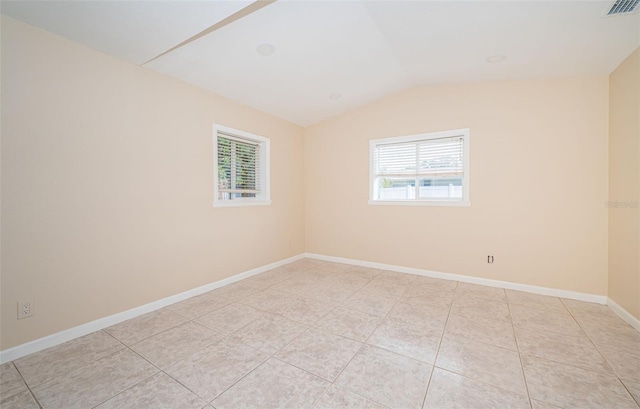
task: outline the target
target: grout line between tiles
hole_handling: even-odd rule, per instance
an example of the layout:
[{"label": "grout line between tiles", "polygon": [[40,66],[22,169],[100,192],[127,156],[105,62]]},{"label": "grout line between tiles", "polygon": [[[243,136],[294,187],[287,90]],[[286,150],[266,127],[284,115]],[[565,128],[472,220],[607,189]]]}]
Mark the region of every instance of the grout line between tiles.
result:
[{"label": "grout line between tiles", "polygon": [[126,348],[157,369],[157,372],[156,372],[134,384],[126,388],[112,396],[97,404],[92,408],[94,408],[123,393],[141,383],[147,380],[163,371],[147,359],[128,346]]},{"label": "grout line between tiles", "polygon": [[[238,382],[256,369],[264,364],[268,359],[266,359],[230,386],[224,390],[213,399],[209,401],[205,398],[201,396],[186,385],[174,377],[164,370],[160,368],[135,351],[131,350],[135,353],[155,367],[161,372],[192,393],[206,403],[205,407],[208,405],[214,406],[211,403]],[[214,330],[217,334],[223,335],[221,337],[216,339],[189,355],[187,358],[198,353],[216,343],[221,341],[226,338],[228,338],[234,333],[242,329],[256,320],[254,320],[242,327],[228,334],[221,333]],[[249,348],[254,349],[264,354],[264,352],[245,344],[242,344]],[[197,323],[194,321],[189,321],[202,326],[212,331],[212,329]],[[158,372],[157,372],[151,376],[155,376]]]},{"label": "grout line between tiles", "polygon": [[618,379],[621,381],[622,385],[626,390],[629,395],[631,396],[632,400],[634,400],[637,406],[640,408],[640,400],[635,397],[631,392],[624,382],[623,383],[621,379]]},{"label": "grout line between tiles", "polygon": [[513,333],[519,360],[521,365],[521,369],[525,386],[525,388],[529,402],[530,407],[534,408],[533,407],[532,399],[530,393],[525,370],[524,369],[524,364],[522,358],[522,354],[519,347],[518,339],[516,335],[515,326],[513,322],[513,318],[511,312],[511,307],[509,303],[507,303],[507,306],[511,320],[511,325]]},{"label": "grout line between tiles", "polygon": [[436,366],[438,357],[446,331],[446,329],[451,312],[453,308],[453,303],[455,299],[459,284],[459,282],[456,282],[456,287],[454,292],[453,299],[446,317],[445,322],[437,349],[432,367],[430,376],[427,385],[421,408],[425,408],[426,401],[430,386]]},{"label": "grout line between tiles", "polygon": [[437,366],[433,367],[439,369],[472,381],[483,384],[510,394],[516,394],[514,395],[524,396],[523,394],[500,386],[498,386],[485,380],[474,377],[456,372],[450,369]]},{"label": "grout line between tiles", "polygon": [[[37,398],[32,390],[32,388],[28,385],[21,372],[17,366],[14,361],[10,361],[11,364],[16,370],[26,387],[28,391],[33,398],[36,403],[39,407],[39,408],[43,408],[43,406]],[[18,394],[16,394],[8,396],[11,397],[16,395]],[[9,397],[5,397],[5,399],[7,398]]]},{"label": "grout line between tiles", "polygon": [[[152,334],[134,342],[130,344],[133,345],[146,340],[154,336],[172,329],[189,321],[189,320],[181,315],[174,312],[163,307],[157,310],[148,313],[143,315],[156,315],[161,312],[167,312],[172,315],[176,316],[184,321],[181,322],[168,328],[164,329],[157,333]],[[124,345],[128,347],[131,346],[106,330],[125,323],[140,317],[136,317],[118,324],[114,326],[100,330],[106,333]]]},{"label": "grout line between tiles", "polygon": [[[574,320],[584,335],[595,349],[612,372],[614,374],[615,374],[619,381],[624,385],[619,375],[612,366],[604,355],[600,350],[596,344],[589,335],[584,329],[577,318],[573,314],[563,301],[560,299],[563,304],[567,309]],[[581,369],[589,370],[585,368],[581,368]],[[572,364],[568,366],[573,366]],[[592,372],[597,372],[596,370]]]},{"label": "grout line between tiles", "polygon": [[[213,406],[212,402],[223,395],[225,393],[248,376],[253,372],[265,364],[272,357],[265,353],[268,357],[255,367],[242,376],[228,387],[226,388],[211,400],[209,401],[203,398],[202,399],[206,401],[209,405]],[[254,349],[259,352],[264,353],[261,351],[256,349],[245,344],[241,344],[247,347]]]}]

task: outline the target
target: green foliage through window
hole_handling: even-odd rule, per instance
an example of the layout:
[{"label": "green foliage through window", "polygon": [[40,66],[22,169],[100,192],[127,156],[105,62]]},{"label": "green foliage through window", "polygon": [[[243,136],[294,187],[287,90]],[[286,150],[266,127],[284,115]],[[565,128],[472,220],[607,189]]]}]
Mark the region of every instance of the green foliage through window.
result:
[{"label": "green foliage through window", "polygon": [[[258,154],[259,147],[255,144],[245,143],[220,136],[218,138],[218,180],[220,192],[225,192],[229,194],[229,198],[238,197],[255,197],[259,186],[257,166]],[[245,190],[248,192],[241,192]]]}]

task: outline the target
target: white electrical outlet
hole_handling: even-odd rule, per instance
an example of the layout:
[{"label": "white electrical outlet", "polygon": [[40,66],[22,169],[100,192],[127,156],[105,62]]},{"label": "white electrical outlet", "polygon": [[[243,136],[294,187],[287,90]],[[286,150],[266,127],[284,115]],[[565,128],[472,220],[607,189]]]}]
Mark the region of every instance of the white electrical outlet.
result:
[{"label": "white electrical outlet", "polygon": [[35,312],[35,306],[33,301],[31,300],[27,300],[23,301],[19,301],[17,304],[18,304],[17,319],[21,319],[29,317],[34,316]]}]

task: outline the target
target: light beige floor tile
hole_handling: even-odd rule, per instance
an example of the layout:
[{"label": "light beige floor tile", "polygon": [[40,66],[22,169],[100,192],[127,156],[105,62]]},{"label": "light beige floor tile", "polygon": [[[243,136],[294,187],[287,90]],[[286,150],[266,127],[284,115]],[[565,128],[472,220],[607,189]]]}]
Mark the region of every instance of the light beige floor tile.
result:
[{"label": "light beige floor tile", "polygon": [[198,318],[195,322],[213,330],[225,334],[229,334],[239,329],[260,318],[265,316],[265,313],[259,311],[252,307],[242,304],[235,303],[227,306]]},{"label": "light beige floor tile", "polygon": [[527,394],[520,358],[518,352],[507,350],[494,346],[460,337],[450,336],[445,336],[439,350],[436,366],[479,381],[522,395]]},{"label": "light beige floor tile", "polygon": [[0,399],[4,399],[27,390],[27,386],[11,361],[1,365],[0,366]]},{"label": "light beige floor tile", "polygon": [[518,305],[534,309],[562,314],[569,314],[568,310],[558,297],[554,297],[535,294],[512,290],[506,290],[507,298],[509,304]]},{"label": "light beige floor tile", "polygon": [[634,398],[639,406],[640,406],[640,382],[635,382],[623,379],[621,380],[623,384]]},{"label": "light beige floor tile", "polygon": [[443,328],[449,314],[450,306],[429,300],[420,298],[401,298],[386,317],[392,321],[405,323],[423,328]]},{"label": "light beige floor tile", "polygon": [[439,344],[445,327],[425,328],[395,321],[385,320],[380,324],[367,341],[368,344],[381,348],[412,358],[431,364],[434,363]]},{"label": "light beige floor tile", "polygon": [[344,263],[314,259],[311,259],[311,265],[309,269],[311,270],[315,269],[332,271],[341,272],[345,271],[353,267],[353,265]]},{"label": "light beige floor tile", "polygon": [[228,337],[235,341],[252,347],[268,354],[273,355],[306,330],[308,326],[288,319],[283,316],[272,315],[260,318],[235,332]]},{"label": "light beige floor tile", "polygon": [[63,409],[82,408],[89,408],[101,403],[158,372],[156,368],[130,350],[126,349],[119,351],[114,354],[92,362],[82,367],[38,386],[32,390],[39,402],[46,408],[59,408]]},{"label": "light beige floor tile", "polygon": [[317,271],[309,270],[296,277],[302,280],[306,280],[310,284],[310,288],[313,289],[331,282],[342,273],[338,273],[334,272],[321,270]]},{"label": "light beige floor tile", "polygon": [[267,289],[256,293],[240,301],[240,303],[247,305],[259,310],[272,313],[283,307],[292,296],[292,294],[272,289]]},{"label": "light beige floor tile", "polygon": [[412,284],[412,287],[420,287],[424,286],[429,287],[436,289],[441,292],[455,292],[457,287],[458,283],[457,281],[441,279],[437,278],[422,276],[417,276],[415,280]]},{"label": "light beige floor tile", "polygon": [[359,395],[372,400],[393,409],[417,409],[421,408],[432,368],[432,366],[420,361],[409,358],[381,349],[365,345],[349,364],[335,382],[336,387],[345,388]]},{"label": "light beige floor tile", "polygon": [[314,409],[339,409],[337,408],[346,409],[387,409],[386,407],[347,390],[338,388],[332,385],[317,403],[314,407]]},{"label": "light beige floor tile", "polygon": [[455,293],[455,289],[440,290],[440,289],[427,286],[412,286],[403,294],[403,299],[407,299],[418,298],[428,300],[432,304],[442,304],[450,306],[453,301]]},{"label": "light beige floor tile", "polygon": [[547,403],[534,400],[531,400],[532,408],[533,409],[563,409],[558,407]]},{"label": "light beige floor tile", "polygon": [[337,335],[332,334],[316,329],[312,329],[297,338],[275,355],[279,359],[330,381],[334,380],[363,345],[359,342]]},{"label": "light beige floor tile", "polygon": [[589,338],[598,346],[600,344],[608,344],[631,350],[636,350],[640,349],[640,332],[620,319],[608,321],[582,320],[580,325]]},{"label": "light beige floor tile", "polygon": [[356,275],[370,280],[386,271],[383,270],[372,268],[357,266],[351,266],[345,270],[345,274],[352,275]]},{"label": "light beige floor tile", "polygon": [[29,391],[23,391],[23,392],[9,396],[9,397],[0,399],[0,408],[5,409],[39,409],[40,407],[35,400]]},{"label": "light beige floor tile", "polygon": [[640,348],[628,349],[616,345],[604,344],[597,344],[598,351],[599,350],[618,376],[623,379],[640,383]]},{"label": "light beige floor tile", "polygon": [[98,331],[27,356],[16,360],[15,363],[28,385],[33,387],[83,366],[97,359],[114,353],[124,348],[125,346],[103,331]]},{"label": "light beige floor tile", "polygon": [[458,315],[452,313],[449,317],[445,331],[445,334],[463,337],[496,346],[516,351],[517,349],[512,325],[508,322],[480,317],[473,318],[468,318]]},{"label": "light beige floor tile", "polygon": [[158,373],[153,376],[134,386],[97,407],[96,409],[121,409],[154,408],[189,409],[201,409],[206,403],[201,399],[183,386],[163,373]]},{"label": "light beige floor tile", "polygon": [[340,306],[331,312],[316,324],[318,328],[332,333],[363,342],[372,334],[380,321],[381,317],[365,313]]},{"label": "light beige floor tile", "polygon": [[344,273],[343,275],[336,277],[333,281],[334,284],[338,286],[346,286],[344,287],[355,289],[356,291],[360,289],[366,285],[370,280],[358,274]]},{"label": "light beige floor tile", "polygon": [[152,336],[181,324],[187,321],[185,318],[164,308],[159,310],[128,320],[114,326],[105,329],[105,331],[120,341],[127,345],[132,345],[136,343]]},{"label": "light beige floor tile", "polygon": [[511,305],[510,308],[513,324],[516,327],[531,331],[546,331],[553,332],[564,335],[582,336],[584,333],[573,317],[569,314],[559,314],[547,311],[533,309],[516,305]]},{"label": "light beige floor tile", "polygon": [[241,300],[265,288],[261,285],[243,280],[219,288],[214,290],[210,292],[212,296],[217,296],[229,299],[236,301]]},{"label": "light beige floor tile", "polygon": [[376,294],[358,291],[341,304],[343,307],[357,310],[369,314],[381,317],[384,317],[393,307],[397,300],[395,297],[387,297]]},{"label": "light beige floor tile", "polygon": [[333,282],[331,283],[324,283],[320,285],[312,291],[310,291],[304,294],[304,298],[309,298],[317,300],[327,304],[337,304],[343,302],[356,292],[357,292],[360,287],[353,285],[339,285]]},{"label": "light beige floor tile", "polygon": [[391,283],[395,283],[404,285],[408,285],[414,283],[419,276],[412,274],[403,273],[387,270],[380,270],[380,273],[371,279],[379,280],[383,280]]},{"label": "light beige floor tile", "polygon": [[607,305],[567,299],[561,299],[572,315],[579,321],[582,319],[591,320],[615,320],[620,319]]},{"label": "light beige floor tile", "polygon": [[303,271],[310,266],[306,258],[301,260],[295,261],[291,263],[283,265],[272,270],[277,272],[285,275],[288,273],[294,276],[298,274]]},{"label": "light beige floor tile", "polygon": [[201,349],[213,343],[222,337],[222,335],[200,325],[192,322],[188,322],[178,326],[142,341],[131,346],[132,349],[161,369],[165,369],[173,364],[182,360]]},{"label": "light beige floor tile", "polygon": [[529,392],[531,398],[561,407],[600,408],[614,408],[619,409],[628,408],[637,409],[637,406],[625,388],[616,377],[561,364],[522,354],[522,359]]},{"label": "light beige floor tile", "polygon": [[288,299],[286,304],[275,312],[291,320],[299,322],[308,325],[312,325],[324,317],[333,310],[336,306],[313,299],[300,297],[296,296]]},{"label": "light beige floor tile", "polygon": [[409,284],[377,278],[376,277],[359,290],[362,292],[375,295],[379,295],[383,297],[399,298],[406,292],[409,287]]},{"label": "light beige floor tile", "polygon": [[223,307],[234,302],[231,298],[219,296],[213,292],[209,292],[204,294],[184,300],[166,307],[169,311],[173,312],[186,318],[192,320]]},{"label": "light beige floor tile", "polygon": [[365,286],[372,279],[368,277],[372,274],[346,271],[345,272],[336,277],[333,281],[336,285],[345,285],[349,287],[353,287],[359,289]]},{"label": "light beige floor tile", "polygon": [[331,384],[327,381],[273,358],[266,362],[224,393],[212,403],[216,409],[263,409],[292,408],[301,409],[310,408],[322,395]]},{"label": "light beige floor tile", "polygon": [[308,258],[303,258],[305,259],[298,260],[280,267],[279,268],[285,269],[288,271],[292,271],[298,273],[303,271],[315,265],[316,260]]},{"label": "light beige floor tile", "polygon": [[497,302],[507,302],[505,290],[501,288],[492,287],[460,282],[456,290],[456,298],[463,298],[461,299],[471,298],[480,299]]},{"label": "light beige floor tile", "polygon": [[443,370],[435,367],[424,404],[424,409],[467,409],[471,408],[478,409],[485,409],[506,408],[515,409],[519,408],[526,409],[531,408],[527,396],[508,391]]},{"label": "light beige floor tile", "polygon": [[452,307],[452,312],[469,318],[483,317],[510,322],[511,322],[511,318],[509,309],[506,303],[501,302],[497,302],[471,297],[466,298],[462,297],[457,297],[454,301]]},{"label": "light beige floor tile", "polygon": [[437,296],[442,293],[435,293],[431,296],[427,297],[412,297],[404,296],[400,298],[399,303],[409,304],[416,307],[420,309],[425,309],[434,311],[439,310],[448,311],[451,307],[453,298],[448,296],[448,295],[444,298]]},{"label": "light beige floor tile", "polygon": [[534,332],[516,327],[516,336],[520,352],[526,354],[569,365],[591,370],[612,374],[612,370],[592,343],[585,335],[579,336],[568,336],[546,331],[539,330]]},{"label": "light beige floor tile", "polygon": [[311,279],[304,277],[298,276],[286,281],[277,284],[271,287],[271,289],[288,293],[292,295],[301,295],[307,292],[311,291],[318,285],[320,281],[316,279]]},{"label": "light beige floor tile", "polygon": [[186,359],[167,368],[166,373],[208,402],[214,399],[248,373],[265,361],[270,356],[253,348],[235,342],[224,337],[223,339],[190,356]]}]

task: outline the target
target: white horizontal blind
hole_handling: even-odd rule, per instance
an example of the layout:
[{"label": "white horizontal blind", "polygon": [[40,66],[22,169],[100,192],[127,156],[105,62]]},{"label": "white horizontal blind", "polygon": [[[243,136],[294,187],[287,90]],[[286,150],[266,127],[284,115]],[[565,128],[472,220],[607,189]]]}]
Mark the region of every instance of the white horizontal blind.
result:
[{"label": "white horizontal blind", "polygon": [[261,192],[260,157],[260,145],[258,142],[238,137],[234,135],[218,132],[217,138],[218,150],[218,192],[221,200],[232,200],[246,198],[254,198]]},{"label": "white horizontal blind", "polygon": [[462,176],[464,171],[464,162],[463,158],[464,146],[464,139],[461,137],[436,139],[423,141],[418,143],[418,164],[419,162],[418,174],[422,176]]},{"label": "white horizontal blind", "polygon": [[446,138],[386,144],[377,145],[374,153],[375,169],[376,176],[403,177],[410,176],[414,177],[455,176],[461,176],[464,172],[464,139],[459,137]]}]

